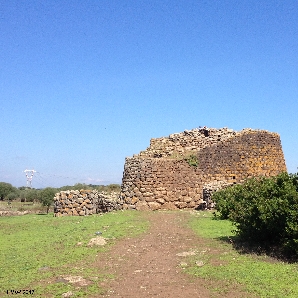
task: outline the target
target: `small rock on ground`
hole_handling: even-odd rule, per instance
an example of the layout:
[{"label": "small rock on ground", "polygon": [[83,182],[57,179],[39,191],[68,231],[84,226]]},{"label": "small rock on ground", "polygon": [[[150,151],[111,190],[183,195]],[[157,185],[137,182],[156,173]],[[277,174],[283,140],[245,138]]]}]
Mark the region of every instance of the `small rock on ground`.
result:
[{"label": "small rock on ground", "polygon": [[102,246],[106,244],[107,243],[106,241],[103,237],[99,236],[94,238],[93,238],[89,241],[88,246],[94,246],[94,245],[98,246]]}]

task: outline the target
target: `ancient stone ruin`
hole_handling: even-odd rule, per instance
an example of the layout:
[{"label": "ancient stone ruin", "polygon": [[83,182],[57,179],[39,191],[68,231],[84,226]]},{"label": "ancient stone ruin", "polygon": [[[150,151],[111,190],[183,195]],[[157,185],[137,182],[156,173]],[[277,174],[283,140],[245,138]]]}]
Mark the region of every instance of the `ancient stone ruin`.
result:
[{"label": "ancient stone ruin", "polygon": [[120,198],[123,203],[123,209],[151,210],[168,209],[196,208],[204,203],[209,204],[212,192],[230,184],[241,183],[247,178],[259,176],[273,176],[286,171],[286,167],[279,135],[263,130],[244,129],[238,132],[227,128],[216,129],[203,127],[198,129],[188,130],[165,137],[150,140],[150,145],[147,149],[132,157],[126,158],[125,163]]},{"label": "ancient stone ruin", "polygon": [[122,204],[118,193],[105,194],[97,191],[97,190],[71,190],[67,191],[62,191],[56,194],[54,198],[54,216],[58,217],[60,216],[73,215],[82,216],[100,213],[109,212],[109,211],[122,209]]},{"label": "ancient stone ruin", "polygon": [[200,206],[206,208],[213,207],[212,192],[232,184],[242,183],[245,179],[258,176],[274,176],[287,171],[279,135],[263,130],[244,129],[238,132],[227,128],[216,129],[212,128],[200,128],[177,133],[166,137],[151,139],[149,148],[125,160],[124,170],[121,188],[121,193],[104,194],[95,190],[76,190],[62,191],[56,194],[54,200],[54,216],[77,215],[82,216],[115,210],[126,209],[146,210],[196,208]]}]

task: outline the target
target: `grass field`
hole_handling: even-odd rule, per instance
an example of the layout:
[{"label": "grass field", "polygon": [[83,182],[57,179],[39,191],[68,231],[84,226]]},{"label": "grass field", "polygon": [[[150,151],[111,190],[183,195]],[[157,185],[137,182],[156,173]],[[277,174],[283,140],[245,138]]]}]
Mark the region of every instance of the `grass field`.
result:
[{"label": "grass field", "polygon": [[[99,252],[107,250],[114,241],[123,237],[133,237],[143,232],[148,226],[147,222],[139,217],[139,213],[127,211],[123,212],[112,212],[107,214],[84,217],[67,217],[55,218],[53,214],[43,215],[32,214],[23,216],[0,217],[0,297],[7,296],[7,290],[18,290],[29,289],[34,290],[34,297],[61,297],[62,293],[73,290],[76,297],[84,296],[88,297],[91,293],[99,293],[103,291],[100,286],[100,281],[110,277],[95,271],[91,264]],[[79,290],[75,289],[71,284],[46,282],[66,274],[76,276],[80,276],[93,282],[92,284]],[[109,239],[107,247],[88,247],[87,244],[97,231],[102,232],[102,237]],[[79,241],[82,245],[77,245]]]},{"label": "grass field", "polygon": [[[230,232],[233,228],[230,222],[226,220],[213,220],[211,213],[198,212],[192,219],[190,223],[191,228],[200,236],[205,238],[207,245],[200,255],[190,261],[192,265],[184,270],[192,275],[204,278],[206,281],[206,285],[210,285],[211,290],[225,293],[225,289],[232,288],[234,284],[242,285],[244,290],[256,295],[256,297],[276,297],[298,298],[298,263],[291,264],[280,261],[266,255],[246,254],[241,254],[232,248],[232,244],[225,240],[234,235]],[[204,263],[204,266],[195,266],[195,263],[198,259]],[[213,281],[217,281],[221,282],[221,287],[214,287]],[[207,250],[210,249],[210,254]]]},{"label": "grass field", "polygon": [[[21,216],[0,217],[0,297],[7,297],[6,290],[34,290],[34,297],[59,297],[70,290],[75,294],[71,297],[86,297],[99,294],[105,291],[101,285],[102,281],[114,277],[98,271],[93,264],[98,254],[109,249],[119,238],[136,236],[148,229],[148,223],[139,212],[122,211],[84,217],[67,217],[55,218],[53,214],[45,215],[32,214]],[[192,276],[203,278],[207,287],[218,294],[224,294],[235,287],[258,297],[282,297],[294,298],[298,297],[298,263],[289,264],[265,255],[243,254],[236,251],[228,240],[232,235],[232,225],[229,221],[213,220],[211,212],[194,212],[189,223],[190,227],[203,239],[204,247],[199,247],[197,256],[190,256],[186,266],[183,270]],[[78,276],[92,282],[88,285],[77,289],[72,283],[59,282],[59,278],[67,275]],[[97,231],[101,231],[103,237],[109,239],[107,245],[103,247],[88,247],[87,244]],[[204,266],[195,266],[198,261],[202,262]]]}]

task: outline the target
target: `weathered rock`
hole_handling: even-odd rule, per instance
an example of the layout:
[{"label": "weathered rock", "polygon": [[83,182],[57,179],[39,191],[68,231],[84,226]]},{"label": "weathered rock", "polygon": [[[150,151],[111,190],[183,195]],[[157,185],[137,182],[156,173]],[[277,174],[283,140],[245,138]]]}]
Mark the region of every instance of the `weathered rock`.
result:
[{"label": "weathered rock", "polygon": [[73,295],[73,292],[72,291],[68,291],[68,292],[63,293],[61,296],[65,298],[70,297],[74,296]]},{"label": "weathered rock", "polygon": [[25,210],[27,211],[0,211],[0,216],[11,216],[22,215],[29,214],[29,211]]},{"label": "weathered rock", "polygon": [[133,205],[137,203],[139,200],[137,197],[133,197],[131,200],[131,204],[133,204]]},{"label": "weathered rock", "polygon": [[187,203],[183,202],[175,202],[175,205],[180,209],[186,208],[187,207]]},{"label": "weathered rock", "polygon": [[204,266],[204,262],[199,260],[200,261],[196,261],[196,265],[199,267],[200,267]]},{"label": "weathered rock", "polygon": [[99,236],[96,236],[98,237],[93,238],[89,241],[88,246],[102,246],[106,244],[107,243],[105,239],[103,237]]},{"label": "weathered rock", "polygon": [[147,202],[143,201],[140,201],[136,203],[136,210],[142,211],[147,210],[149,210],[149,204],[148,206]]},{"label": "weathered rock", "polygon": [[177,253],[176,255],[181,257],[190,256],[196,255],[196,252],[194,251],[187,251],[189,252],[185,252]]},{"label": "weathered rock", "polygon": [[[119,210],[123,208],[123,200],[119,198],[119,193],[112,193],[108,195],[105,193],[98,192],[97,190],[83,190],[79,191],[64,191],[56,194],[54,200],[54,216],[69,215],[76,215],[82,216],[94,214],[96,213],[107,212],[114,210]],[[136,207],[132,204],[132,210]],[[134,202],[136,202],[137,198],[134,198]]]},{"label": "weathered rock", "polygon": [[192,198],[190,197],[184,197],[184,200],[183,201],[187,203],[191,202],[192,200]]},{"label": "weathered rock", "polygon": [[163,204],[161,208],[167,210],[176,210],[177,208],[175,204],[176,203],[171,202],[167,202]]},{"label": "weathered rock", "polygon": [[154,211],[155,210],[157,210],[161,208],[161,205],[159,203],[155,202],[148,202],[148,205],[150,209]]},{"label": "weathered rock", "polygon": [[162,198],[157,198],[156,201],[157,203],[164,204],[165,202],[166,201]]}]

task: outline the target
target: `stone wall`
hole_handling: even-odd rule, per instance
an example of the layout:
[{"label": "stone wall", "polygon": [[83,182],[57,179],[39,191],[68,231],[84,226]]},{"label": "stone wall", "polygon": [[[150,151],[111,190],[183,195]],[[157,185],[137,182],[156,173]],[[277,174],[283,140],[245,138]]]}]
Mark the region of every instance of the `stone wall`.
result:
[{"label": "stone wall", "polygon": [[95,190],[71,190],[67,191],[62,191],[56,194],[54,198],[54,216],[58,217],[61,216],[73,215],[80,216],[91,215],[93,214],[106,212],[114,210],[119,210],[123,208],[121,201],[119,198],[119,193],[104,194]]},{"label": "stone wall", "polygon": [[192,152],[196,152],[201,149],[207,146],[210,146],[219,142],[219,141],[223,141],[233,136],[237,133],[233,130],[225,127],[220,129],[210,128],[204,128],[189,130],[185,130],[184,132],[172,134],[168,137],[154,138],[150,140],[150,146],[145,150],[140,152],[137,156],[152,157],[159,157],[182,156],[186,153]]},{"label": "stone wall", "polygon": [[[150,147],[131,158],[126,158],[125,163],[120,196],[123,201],[123,209],[154,209],[197,208],[203,201],[203,188],[210,183],[216,183],[224,185],[243,182],[247,178],[258,176],[274,176],[282,172],[286,171],[286,167],[279,136],[278,134],[262,130],[255,130],[247,129],[237,132],[226,128],[220,129],[194,129],[193,130],[171,135],[167,138],[151,139]],[[190,152],[196,156],[198,161],[197,166],[190,166],[184,159]]]},{"label": "stone wall", "polygon": [[215,202],[213,202],[212,197],[213,193],[219,190],[232,185],[234,184],[230,182],[224,181],[216,181],[205,184],[204,183],[202,195],[203,196],[203,200],[199,206],[198,206],[200,210],[213,209],[215,206]]}]

